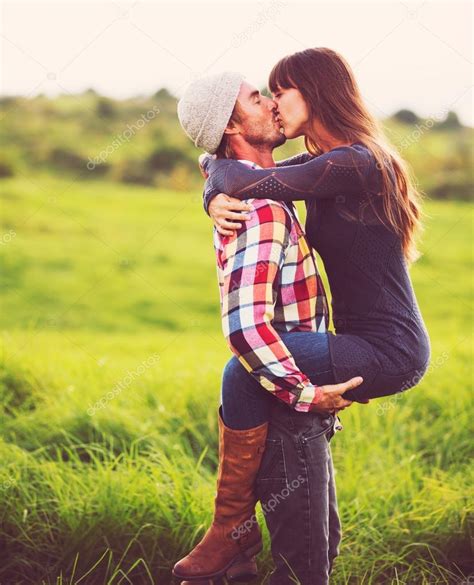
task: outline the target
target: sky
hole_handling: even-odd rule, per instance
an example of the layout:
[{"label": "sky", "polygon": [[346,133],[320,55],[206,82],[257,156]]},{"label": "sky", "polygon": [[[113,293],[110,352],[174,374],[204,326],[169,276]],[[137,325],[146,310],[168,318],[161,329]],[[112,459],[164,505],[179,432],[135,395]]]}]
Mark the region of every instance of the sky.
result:
[{"label": "sky", "polygon": [[244,0],[211,2],[175,0],[171,2],[138,0],[129,2],[65,1],[52,3],[39,1],[3,2],[1,17],[1,63],[0,94],[32,96],[42,93],[51,96],[65,93],[79,93],[91,87],[103,95],[118,98],[151,94],[165,86],[178,97],[195,77],[225,70],[241,71],[256,87],[265,87],[271,67],[283,56],[310,47],[327,46],[341,53],[352,66],[366,103],[374,114],[383,118],[402,108],[410,108],[424,118],[442,118],[448,110],[456,111],[464,124],[473,125],[472,98],[472,7],[468,1],[405,0],[368,2],[353,1]]}]

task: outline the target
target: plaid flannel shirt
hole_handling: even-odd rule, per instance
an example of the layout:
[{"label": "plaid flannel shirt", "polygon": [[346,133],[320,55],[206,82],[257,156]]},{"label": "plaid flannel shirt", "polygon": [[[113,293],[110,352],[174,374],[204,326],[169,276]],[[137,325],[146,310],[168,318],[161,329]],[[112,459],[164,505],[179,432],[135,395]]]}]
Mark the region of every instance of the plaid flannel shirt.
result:
[{"label": "plaid flannel shirt", "polygon": [[[327,300],[315,259],[299,221],[296,209],[292,204],[274,200],[249,198],[247,202],[254,206],[250,219],[242,222],[242,226],[231,236],[222,236],[214,226],[214,246],[216,254],[221,306],[223,332],[231,349],[248,372],[266,389],[296,410],[303,412],[311,411],[311,405],[318,403],[322,393],[297,366],[290,352],[277,331],[311,331],[326,332],[329,322]],[[257,168],[257,164],[240,160]]]}]

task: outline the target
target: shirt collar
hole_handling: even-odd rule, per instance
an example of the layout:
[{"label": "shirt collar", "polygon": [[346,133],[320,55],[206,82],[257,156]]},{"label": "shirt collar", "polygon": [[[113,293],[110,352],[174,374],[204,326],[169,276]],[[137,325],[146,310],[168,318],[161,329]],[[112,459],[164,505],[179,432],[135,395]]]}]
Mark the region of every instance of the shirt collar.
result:
[{"label": "shirt collar", "polygon": [[256,163],[252,161],[244,159],[238,159],[238,162],[240,162],[249,166],[256,169],[260,169],[263,167],[261,167]]}]

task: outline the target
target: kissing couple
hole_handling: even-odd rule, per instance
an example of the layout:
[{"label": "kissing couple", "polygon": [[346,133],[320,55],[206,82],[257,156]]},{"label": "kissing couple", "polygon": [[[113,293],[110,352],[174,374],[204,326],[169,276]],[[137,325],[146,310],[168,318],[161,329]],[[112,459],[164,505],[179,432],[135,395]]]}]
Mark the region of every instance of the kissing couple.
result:
[{"label": "kissing couple", "polygon": [[[409,265],[417,256],[415,237],[421,222],[420,197],[404,161],[386,139],[379,124],[365,104],[350,66],[342,56],[329,48],[312,48],[287,56],[274,65],[267,82],[272,97],[265,96],[239,73],[225,72],[197,79],[190,85],[178,103],[178,117],[187,136],[206,153],[199,161],[205,178],[203,207],[212,220],[223,333],[234,355],[224,367],[218,411],[219,461],[214,517],[210,528],[191,552],[174,565],[173,575],[187,583],[216,583],[225,576],[229,581],[245,581],[257,576],[255,557],[262,549],[262,535],[255,514],[256,502],[260,501],[269,533],[274,566],[269,585],[327,585],[342,537],[329,441],[341,427],[339,411],[407,390],[418,383],[428,368],[432,349],[409,275]],[[304,136],[306,152],[275,163],[272,152],[285,141]],[[313,249],[321,256],[329,283],[334,331],[330,331],[328,302]],[[303,229],[293,201],[304,200],[307,218]]]}]

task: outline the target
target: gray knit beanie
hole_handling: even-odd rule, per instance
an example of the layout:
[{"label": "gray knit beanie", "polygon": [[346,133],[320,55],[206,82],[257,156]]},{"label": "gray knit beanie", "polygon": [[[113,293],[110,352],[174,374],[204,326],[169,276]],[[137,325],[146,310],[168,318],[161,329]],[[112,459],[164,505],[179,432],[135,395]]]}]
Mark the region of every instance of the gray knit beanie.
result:
[{"label": "gray knit beanie", "polygon": [[224,72],[195,80],[191,83],[178,103],[177,110],[179,120],[185,132],[193,142],[195,146],[199,147],[212,154],[215,153],[221,141],[230,118],[244,77],[238,72]]}]

